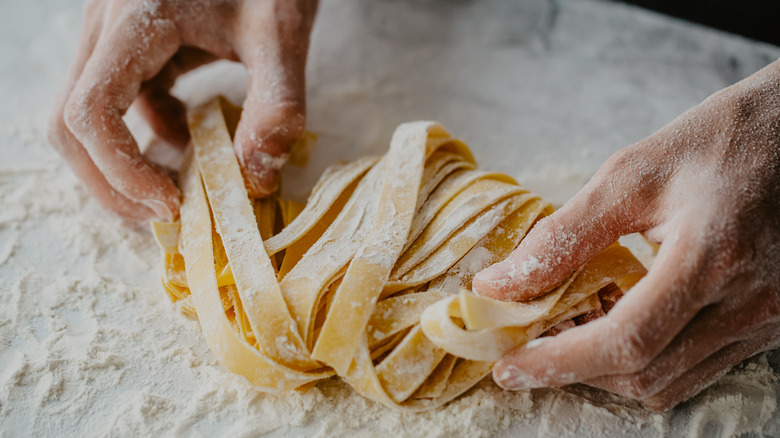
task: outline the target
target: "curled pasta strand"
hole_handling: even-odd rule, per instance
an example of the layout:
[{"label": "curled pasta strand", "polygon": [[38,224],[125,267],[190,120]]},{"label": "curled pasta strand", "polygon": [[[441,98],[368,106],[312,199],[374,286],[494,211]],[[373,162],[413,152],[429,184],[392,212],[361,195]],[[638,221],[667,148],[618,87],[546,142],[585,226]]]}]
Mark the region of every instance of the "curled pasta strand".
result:
[{"label": "curled pasta strand", "polygon": [[325,172],[304,206],[275,196],[260,200],[249,199],[232,146],[232,135],[225,114],[234,119],[240,110],[223,99],[216,99],[188,115],[193,144],[185,163],[181,184],[184,199],[179,223],[153,223],[153,231],[163,252],[163,286],[180,309],[199,320],[210,348],[228,370],[246,377],[252,384],[269,391],[303,389],[335,373],[367,397],[391,407],[413,410],[430,409],[452,400],[482,379],[500,356],[528,341],[602,314],[646,272],[628,250],[615,244],[590,261],[556,289],[532,301],[517,303],[499,302],[469,293],[474,274],[505,257],[516,247],[536,221],[552,212],[552,207],[505,175],[478,170],[469,149],[435,122],[412,122],[398,126],[386,155],[333,166]]}]

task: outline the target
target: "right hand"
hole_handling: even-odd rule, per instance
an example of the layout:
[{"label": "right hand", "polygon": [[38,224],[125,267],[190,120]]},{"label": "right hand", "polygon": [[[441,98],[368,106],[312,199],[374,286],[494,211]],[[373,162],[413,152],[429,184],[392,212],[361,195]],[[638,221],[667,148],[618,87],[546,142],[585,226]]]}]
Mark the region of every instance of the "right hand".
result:
[{"label": "right hand", "polygon": [[642,232],[651,241],[662,245],[648,274],[631,289],[605,317],[516,349],[498,362],[493,371],[494,379],[504,388],[521,389],[566,385],[581,382],[641,401],[647,408],[665,410],[695,395],[742,360],[780,345],[780,145],[780,60],[745,80],[717,93],[649,137],[614,154],[583,189],[562,208],[537,224],[508,258],[478,274],[472,283],[475,293],[511,302],[537,297],[564,281],[581,265],[627,233]]},{"label": "right hand", "polygon": [[178,75],[219,58],[243,62],[248,69],[249,83],[243,114],[235,135],[235,147],[251,196],[265,196],[276,188],[279,171],[286,160],[290,148],[302,133],[305,125],[305,66],[310,33],[318,0],[204,0],[193,2],[182,0],[87,0],[85,7],[85,16],[80,45],[73,65],[60,94],[50,121],[49,140],[103,205],[124,216],[139,219],[173,220],[178,214],[180,191],[168,176],[141,155],[137,144],[123,120],[123,115],[134,101],[155,132],[169,143],[182,147],[189,141],[184,104],[169,93]]}]

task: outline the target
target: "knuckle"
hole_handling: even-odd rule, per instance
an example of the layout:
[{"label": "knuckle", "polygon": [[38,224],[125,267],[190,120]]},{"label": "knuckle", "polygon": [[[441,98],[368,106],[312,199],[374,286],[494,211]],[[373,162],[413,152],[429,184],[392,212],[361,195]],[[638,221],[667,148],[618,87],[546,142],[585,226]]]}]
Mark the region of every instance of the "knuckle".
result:
[{"label": "knuckle", "polygon": [[63,120],[70,129],[73,129],[82,122],[85,114],[85,109],[81,103],[76,101],[75,99],[69,98],[65,106],[63,114]]},{"label": "knuckle", "polygon": [[734,129],[739,129],[739,125],[749,126],[755,124],[766,125],[777,122],[779,110],[774,103],[780,87],[775,81],[762,80],[736,84],[724,90],[717,98],[726,110],[727,119],[732,125]]},{"label": "knuckle", "polygon": [[88,91],[83,93],[74,92],[67,100],[64,108],[63,117],[65,123],[70,130],[76,132],[83,130],[83,126],[88,123],[90,116],[94,111],[97,106],[97,98],[93,92]]},{"label": "knuckle", "polygon": [[80,88],[75,89],[68,98],[64,106],[63,117],[67,127],[75,134],[84,133],[93,129],[93,124],[97,122],[96,118],[100,119],[100,123],[107,123],[109,118],[121,118],[121,114],[116,109],[117,96],[109,94],[108,90],[95,86],[96,87]]},{"label": "knuckle", "polygon": [[635,221],[647,220],[645,212],[648,207],[659,194],[661,185],[664,180],[665,168],[662,163],[648,156],[644,151],[644,143],[640,143],[621,149],[608,158],[594,176],[590,186],[590,200],[593,205],[601,205],[607,213],[614,216],[608,218],[617,224],[621,224],[624,228],[623,232],[633,231]]},{"label": "knuckle", "polygon": [[756,112],[761,110],[764,105],[760,105],[763,90],[759,87],[740,87],[732,90],[726,95],[727,103],[727,107],[733,120],[738,121],[742,121],[750,119]]},{"label": "knuckle", "polygon": [[635,146],[629,146],[621,149],[612,154],[604,163],[595,176],[604,182],[618,182],[622,183],[636,175],[637,149]]}]

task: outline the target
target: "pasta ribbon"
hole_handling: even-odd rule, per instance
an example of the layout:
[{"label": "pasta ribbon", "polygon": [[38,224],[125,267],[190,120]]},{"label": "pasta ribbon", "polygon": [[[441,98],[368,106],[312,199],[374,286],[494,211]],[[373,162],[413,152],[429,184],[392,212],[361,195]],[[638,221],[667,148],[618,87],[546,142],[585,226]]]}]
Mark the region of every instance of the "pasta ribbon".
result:
[{"label": "pasta ribbon", "polygon": [[647,272],[628,250],[615,244],[584,265],[565,282],[537,299],[516,303],[498,302],[469,292],[474,274],[505,257],[516,247],[536,221],[552,213],[552,207],[505,175],[478,170],[468,147],[435,122],[412,122],[398,126],[386,155],[333,166],[324,172],[305,205],[278,198],[249,199],[231,139],[241,110],[220,97],[188,114],[192,142],[180,183],[184,198],[179,222],[151,224],[163,254],[163,286],[180,310],[198,319],[209,347],[228,370],[246,377],[252,384],[269,391],[304,389],[319,380],[338,375],[362,395],[391,407],[414,410],[429,409],[450,401],[483,379],[500,356],[532,339],[604,314],[603,297],[612,303]]}]

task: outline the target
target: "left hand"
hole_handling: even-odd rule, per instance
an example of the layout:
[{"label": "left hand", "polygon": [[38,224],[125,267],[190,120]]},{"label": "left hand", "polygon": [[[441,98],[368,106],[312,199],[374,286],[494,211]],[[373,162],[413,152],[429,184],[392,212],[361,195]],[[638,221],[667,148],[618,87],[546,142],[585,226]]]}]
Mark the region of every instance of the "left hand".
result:
[{"label": "left hand", "polygon": [[649,273],[605,317],[554,336],[539,339],[513,351],[495,365],[492,376],[500,386],[511,389],[557,386],[581,382],[638,400],[651,409],[665,410],[695,395],[743,360],[780,344],[780,60],[741,82],[718,92],[653,135],[613,155],[582,190],[556,213],[538,223],[508,259],[477,274],[472,285],[476,293],[502,300],[524,300],[539,296],[564,280],[581,265],[625,234],[639,232],[662,246]]},{"label": "left hand", "polygon": [[180,192],[168,174],[144,156],[122,117],[133,102],[156,133],[171,144],[184,147],[189,140],[184,104],[169,92],[178,76],[201,65],[220,59],[243,62],[247,67],[248,87],[243,113],[235,133],[235,149],[250,195],[257,197],[271,194],[278,186],[278,176],[292,146],[303,132],[306,118],[305,69],[310,33],[318,0],[200,0],[196,2],[180,0],[87,0],[84,6],[84,23],[79,49],[50,119],[49,139],[80,179],[104,206],[126,217],[145,220],[152,219],[171,221],[179,214]]}]

